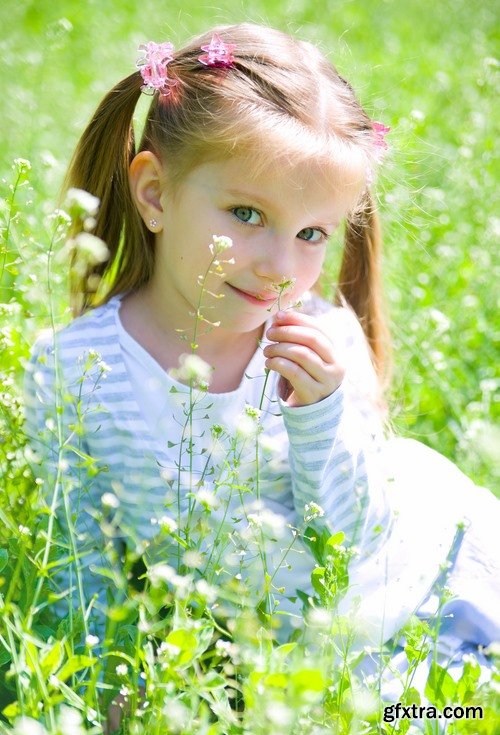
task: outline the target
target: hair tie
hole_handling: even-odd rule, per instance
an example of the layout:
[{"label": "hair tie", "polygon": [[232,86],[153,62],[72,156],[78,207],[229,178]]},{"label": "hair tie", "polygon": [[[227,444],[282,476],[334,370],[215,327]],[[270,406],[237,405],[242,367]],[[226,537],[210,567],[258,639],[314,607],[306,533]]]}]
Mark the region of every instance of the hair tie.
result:
[{"label": "hair tie", "polygon": [[387,127],[383,123],[376,121],[371,121],[373,132],[373,142],[376,149],[376,156],[379,161],[383,157],[384,153],[388,148],[388,144],[385,139],[386,135],[390,132],[391,128]]},{"label": "hair tie", "polygon": [[163,96],[167,96],[171,93],[171,88],[177,84],[177,80],[170,78],[167,69],[168,65],[173,59],[174,46],[169,42],[157,44],[151,41],[138,47],[138,51],[144,51],[144,55],[137,60],[136,65],[139,69],[144,83],[141,89],[142,92],[152,95],[157,91]]},{"label": "hair tie", "polygon": [[199,61],[206,66],[221,68],[229,68],[233,65],[235,60],[232,52],[236,49],[236,44],[225,43],[218,34],[213,34],[209,45],[201,46],[201,50],[207,52],[197,58]]}]

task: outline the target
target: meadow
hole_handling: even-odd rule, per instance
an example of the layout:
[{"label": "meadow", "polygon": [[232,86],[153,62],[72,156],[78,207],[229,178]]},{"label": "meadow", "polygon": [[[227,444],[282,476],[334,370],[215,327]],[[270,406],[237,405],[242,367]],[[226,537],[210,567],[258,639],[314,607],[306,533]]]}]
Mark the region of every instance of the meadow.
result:
[{"label": "meadow", "polygon": [[[498,426],[498,285],[500,270],[496,250],[500,221],[495,205],[497,118],[493,107],[499,63],[495,56],[495,4],[491,2],[393,0],[254,2],[203,4],[84,0],[4,2],[0,8],[1,106],[3,133],[0,140],[0,468],[0,733],[23,735],[102,733],[109,701],[119,693],[129,702],[120,732],[133,735],[174,732],[189,735],[308,733],[312,735],[417,732],[409,721],[383,722],[379,683],[362,681],[356,674],[360,653],[344,651],[331,631],[347,568],[342,539],[317,537],[312,549],[322,576],[315,585],[318,614],[308,613],[294,638],[279,646],[271,640],[269,610],[246,604],[234,614],[235,586],[196,586],[188,567],[182,585],[177,578],[148,575],[147,584],[109,607],[107,644],[101,649],[89,630],[85,609],[60,620],[47,580],[57,566],[52,549],[58,544],[40,498],[40,482],[29,469],[30,450],[23,432],[22,374],[37,330],[69,322],[66,264],[59,254],[65,244],[57,194],[74,145],[96,104],[110,87],[133,70],[140,42],[171,40],[175,45],[214,24],[248,20],[280,27],[319,44],[355,88],[370,116],[390,126],[390,149],[375,186],[385,236],[385,283],[394,347],[394,374],[388,397],[395,432],[424,442],[453,460],[465,473],[500,496],[500,430]],[[413,621],[405,631],[409,673],[402,701],[419,704],[425,696],[434,706],[481,704],[486,711],[482,721],[457,720],[447,725],[446,733],[494,734],[500,721],[499,678],[479,687],[477,664],[471,659],[458,685],[438,668],[422,693],[413,688],[411,674],[437,633]],[[328,274],[333,296],[340,241],[333,241]],[[226,620],[213,614],[215,602],[233,611]],[[125,572],[116,579],[116,590],[127,589]],[[422,726],[428,734],[440,732],[429,719]],[[140,102],[136,123],[139,128],[145,108]],[[382,650],[380,672],[391,650]],[[138,559],[125,559],[126,570]]]}]

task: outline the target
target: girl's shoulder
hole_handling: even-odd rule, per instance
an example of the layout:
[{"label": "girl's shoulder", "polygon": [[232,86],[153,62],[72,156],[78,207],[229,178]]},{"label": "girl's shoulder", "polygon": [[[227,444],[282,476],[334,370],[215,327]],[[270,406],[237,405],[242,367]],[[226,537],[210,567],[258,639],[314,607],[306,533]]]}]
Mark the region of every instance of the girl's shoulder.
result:
[{"label": "girl's shoulder", "polygon": [[82,364],[98,361],[113,361],[113,356],[119,348],[116,332],[116,311],[119,299],[115,298],[105,304],[90,310],[60,329],[45,329],[40,331],[31,348],[27,371],[39,370],[47,375],[54,372],[56,361],[62,368],[64,373],[71,374],[81,371]]}]

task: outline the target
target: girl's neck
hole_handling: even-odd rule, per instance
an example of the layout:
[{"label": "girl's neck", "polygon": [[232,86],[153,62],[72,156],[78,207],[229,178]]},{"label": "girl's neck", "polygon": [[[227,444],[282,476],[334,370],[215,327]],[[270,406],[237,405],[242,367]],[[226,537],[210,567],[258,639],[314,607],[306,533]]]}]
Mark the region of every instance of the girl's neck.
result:
[{"label": "girl's neck", "polygon": [[[162,313],[151,303],[146,292],[137,291],[124,297],[120,306],[119,315],[123,328],[167,371],[178,367],[181,354],[192,352],[191,344],[193,333],[193,328],[184,332],[179,332]],[[219,327],[214,328],[206,334],[206,325],[201,324],[196,339],[198,346],[196,354],[214,368],[209,391],[213,393],[229,392],[238,388],[248,364],[256,350],[263,333],[263,325],[251,332],[239,333],[231,333]]]}]

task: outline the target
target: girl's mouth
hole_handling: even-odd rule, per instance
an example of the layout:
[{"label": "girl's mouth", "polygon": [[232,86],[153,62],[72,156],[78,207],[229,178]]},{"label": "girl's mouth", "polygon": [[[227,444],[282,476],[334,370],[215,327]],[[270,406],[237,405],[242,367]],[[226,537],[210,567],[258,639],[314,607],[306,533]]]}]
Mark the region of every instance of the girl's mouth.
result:
[{"label": "girl's mouth", "polygon": [[240,297],[244,299],[250,303],[260,306],[266,306],[268,307],[272,304],[277,301],[277,295],[273,295],[272,297],[265,297],[261,296],[241,290],[235,287],[228,283],[227,285]]}]

